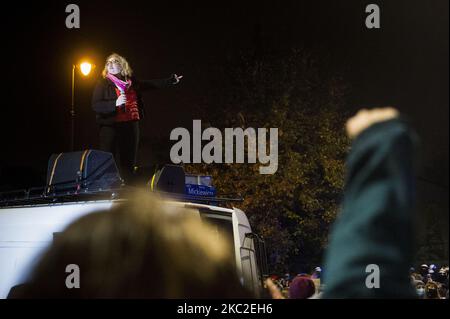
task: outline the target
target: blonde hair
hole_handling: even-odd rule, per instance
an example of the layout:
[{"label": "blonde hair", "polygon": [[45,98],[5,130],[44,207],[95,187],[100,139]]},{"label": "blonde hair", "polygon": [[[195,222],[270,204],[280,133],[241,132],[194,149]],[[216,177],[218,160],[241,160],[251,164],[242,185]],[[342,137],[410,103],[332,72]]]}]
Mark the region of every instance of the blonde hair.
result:
[{"label": "blonde hair", "polygon": [[127,78],[131,77],[133,72],[127,60],[122,56],[116,53],[111,53],[106,59],[104,68],[102,72],[102,75],[104,79],[108,73],[107,68],[107,63],[110,59],[114,58],[118,60],[123,70],[119,73],[123,76]]},{"label": "blonde hair", "polygon": [[[216,228],[202,220],[197,211],[185,208],[183,204],[175,205],[144,192],[138,192],[127,201],[119,203],[110,210],[85,215],[67,227],[44,255],[33,272],[28,286],[19,298],[143,298],[248,298],[252,296],[240,283],[237,273],[233,248],[230,244],[231,240],[219,234]],[[64,283],[66,274],[62,271],[70,263],[76,263],[84,274],[83,284],[80,289],[68,290]]]}]

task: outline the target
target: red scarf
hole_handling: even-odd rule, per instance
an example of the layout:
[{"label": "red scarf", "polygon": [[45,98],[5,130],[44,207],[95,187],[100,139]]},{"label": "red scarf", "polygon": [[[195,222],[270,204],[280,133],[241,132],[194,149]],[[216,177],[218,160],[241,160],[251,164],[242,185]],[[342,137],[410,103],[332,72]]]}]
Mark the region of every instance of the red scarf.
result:
[{"label": "red scarf", "polygon": [[131,80],[123,81],[112,75],[108,73],[107,78],[110,79],[115,85],[115,91],[118,98],[123,91],[126,97],[126,102],[125,106],[117,107],[117,110],[115,118],[115,122],[121,122],[136,121],[140,120],[139,111],[137,100],[137,95],[135,90],[131,86],[132,83]]},{"label": "red scarf", "polygon": [[[115,122],[121,122],[136,121],[140,120],[139,111],[137,100],[137,96],[136,92],[133,88],[129,88],[125,91],[126,99],[126,103],[124,107],[118,107],[115,118]],[[118,98],[121,93],[119,89],[116,86],[115,90]]]},{"label": "red scarf", "polygon": [[125,91],[130,87],[132,83],[130,79],[129,79],[126,81],[124,81],[116,77],[115,75],[109,73],[105,76],[110,80],[118,87],[120,91]]}]

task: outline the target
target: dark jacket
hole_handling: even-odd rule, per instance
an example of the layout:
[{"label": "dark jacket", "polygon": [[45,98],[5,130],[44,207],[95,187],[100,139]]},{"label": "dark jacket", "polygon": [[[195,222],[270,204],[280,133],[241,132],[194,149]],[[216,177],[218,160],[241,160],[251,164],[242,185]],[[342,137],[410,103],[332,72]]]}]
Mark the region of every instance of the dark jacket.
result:
[{"label": "dark jacket", "polygon": [[[92,107],[96,113],[96,120],[99,125],[113,125],[115,122],[117,96],[114,83],[107,79],[101,78],[97,83],[92,96]],[[140,115],[140,119],[143,119],[145,114],[144,103],[142,96],[142,92],[149,90],[170,87],[174,85],[175,80],[173,74],[172,77],[165,79],[143,80],[139,80],[133,77],[131,78],[132,82],[132,87],[136,90]]]},{"label": "dark jacket", "polygon": [[[347,163],[347,174],[342,209],[334,225],[326,255],[324,274],[325,298],[403,298],[414,297],[409,275],[409,269],[413,261],[415,177],[414,171],[417,142],[416,136],[402,120],[391,120],[373,125],[361,133],[354,142]],[[379,267],[380,288],[368,288],[365,281],[374,271],[366,266],[374,264]]]}]

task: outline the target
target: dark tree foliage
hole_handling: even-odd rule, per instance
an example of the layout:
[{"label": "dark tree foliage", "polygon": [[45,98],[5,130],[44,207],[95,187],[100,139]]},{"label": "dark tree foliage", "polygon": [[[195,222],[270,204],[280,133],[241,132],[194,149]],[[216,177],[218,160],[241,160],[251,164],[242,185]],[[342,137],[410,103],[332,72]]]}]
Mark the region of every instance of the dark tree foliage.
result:
[{"label": "dark tree foliage", "polygon": [[344,122],[347,116],[345,109],[345,99],[349,88],[339,76],[334,75],[323,61],[318,61],[312,52],[297,49],[287,53],[267,53],[257,56],[247,52],[232,56],[213,73],[217,75],[211,84],[213,88],[204,99],[202,122],[205,128],[210,126],[222,129],[227,127],[238,128],[279,128],[278,171],[272,175],[259,174],[260,163],[252,164],[186,164],[186,171],[212,175],[220,195],[232,194],[242,196],[245,201],[236,205],[246,212],[255,231],[266,240],[271,271],[280,273],[288,271],[308,271],[314,266],[320,264],[323,251],[326,246],[330,226],[335,218],[342,193],[344,178],[344,163],[349,144],[344,131]]}]

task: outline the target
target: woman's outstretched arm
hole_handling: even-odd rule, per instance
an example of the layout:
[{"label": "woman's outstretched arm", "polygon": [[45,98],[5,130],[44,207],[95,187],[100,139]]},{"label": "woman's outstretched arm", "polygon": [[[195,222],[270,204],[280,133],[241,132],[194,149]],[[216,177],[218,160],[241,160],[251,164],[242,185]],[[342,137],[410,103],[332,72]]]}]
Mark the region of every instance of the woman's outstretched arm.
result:
[{"label": "woman's outstretched arm", "polygon": [[175,75],[177,74],[172,74],[171,77],[163,79],[141,80],[135,80],[140,90],[143,91],[155,89],[167,88],[172,87],[179,83],[182,77],[184,76]]}]

